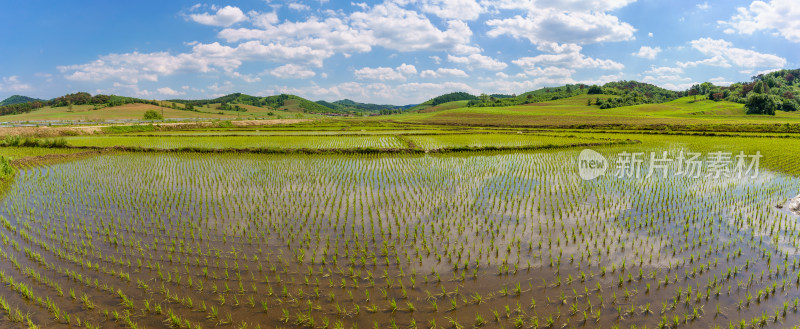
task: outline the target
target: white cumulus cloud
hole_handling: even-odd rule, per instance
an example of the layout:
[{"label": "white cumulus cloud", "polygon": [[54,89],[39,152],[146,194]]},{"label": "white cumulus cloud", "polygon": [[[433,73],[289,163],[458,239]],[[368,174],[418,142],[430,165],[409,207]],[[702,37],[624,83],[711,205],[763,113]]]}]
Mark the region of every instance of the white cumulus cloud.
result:
[{"label": "white cumulus cloud", "polygon": [[188,15],[194,21],[201,24],[215,26],[227,27],[240,22],[246,21],[249,18],[244,14],[240,8],[231,6],[226,6],[221,8],[214,14],[205,13]]},{"label": "white cumulus cloud", "polygon": [[33,89],[31,85],[26,83],[21,82],[18,76],[11,76],[7,77],[3,77],[0,81],[0,91],[11,92],[17,92],[28,91]]},{"label": "white cumulus cloud", "polygon": [[484,11],[484,7],[475,0],[419,0],[418,5],[423,12],[430,13],[444,19],[471,20],[477,19]]},{"label": "white cumulus cloud", "polygon": [[317,74],[313,71],[303,66],[292,64],[286,64],[269,71],[269,74],[282,79],[307,79],[315,76]]},{"label": "white cumulus cloud", "polygon": [[710,56],[710,58],[693,62],[679,62],[679,66],[686,67],[690,67],[700,65],[707,65],[723,67],[730,67],[732,65],[749,68],[764,67],[782,67],[786,65],[787,61],[783,58],[776,55],[760,53],[754,50],[744,49],[733,47],[732,43],[722,39],[702,38],[690,42],[693,48],[705,55]]},{"label": "white cumulus cloud", "polygon": [[548,42],[584,44],[607,42],[625,41],[634,39],[635,28],[629,24],[620,21],[618,17],[608,14],[602,11],[566,11],[555,8],[538,8],[529,12],[525,16],[517,15],[511,18],[493,19],[486,22],[490,29],[487,34],[492,37],[507,35],[519,39],[527,39],[533,44],[539,44]]},{"label": "white cumulus cloud", "polygon": [[356,70],[354,73],[356,77],[361,80],[395,81],[405,81],[408,76],[416,74],[417,72],[415,65],[403,64],[397,68],[385,67],[380,67],[374,68],[366,67]]},{"label": "white cumulus cloud", "polygon": [[472,54],[470,55],[461,57],[459,56],[448,55],[448,61],[459,64],[463,64],[473,69],[478,68],[490,70],[501,70],[505,69],[508,65],[491,57],[479,54]]},{"label": "white cumulus cloud", "polygon": [[800,42],[800,7],[796,0],[770,0],[768,1],[754,1],[747,7],[738,7],[736,15],[732,16],[729,21],[717,21],[722,26],[728,26],[725,32],[730,34],[735,33],[749,35],[757,31],[776,31],[779,35],[792,42]]},{"label": "white cumulus cloud", "polygon": [[439,68],[436,70],[425,70],[420,73],[421,78],[433,78],[452,77],[456,77],[465,78],[470,76],[462,70],[450,68]]},{"label": "white cumulus cloud", "polygon": [[300,3],[292,2],[294,3],[289,3],[288,7],[293,10],[300,11],[306,11],[311,9],[311,7],[307,5]]},{"label": "white cumulus cloud", "polygon": [[168,87],[161,87],[163,88],[158,88],[156,91],[160,94],[170,96],[175,96],[185,94],[182,92],[180,92]]},{"label": "white cumulus cloud", "polygon": [[639,50],[638,52],[633,53],[633,55],[639,57],[648,59],[652,60],[656,58],[657,54],[661,52],[661,48],[660,47],[656,47],[642,46]]},{"label": "white cumulus cloud", "polygon": [[[624,64],[607,59],[600,59],[588,57],[581,53],[582,47],[575,44],[566,44],[568,45],[557,46],[539,47],[543,50],[548,50],[554,53],[541,55],[530,57],[523,57],[511,62],[528,71],[537,68],[546,68],[551,67],[569,70],[591,68],[609,70],[620,70],[624,68]],[[534,71],[538,74],[541,71]]]}]

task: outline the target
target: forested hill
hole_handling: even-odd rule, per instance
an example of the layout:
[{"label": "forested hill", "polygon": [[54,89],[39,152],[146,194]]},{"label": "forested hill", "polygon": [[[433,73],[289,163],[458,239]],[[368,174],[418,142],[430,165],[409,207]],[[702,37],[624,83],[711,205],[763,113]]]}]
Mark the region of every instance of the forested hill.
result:
[{"label": "forested hill", "polygon": [[397,113],[411,106],[400,106],[385,104],[362,103],[347,99],[332,102],[322,101],[324,100],[317,101],[317,103],[331,108],[343,111],[360,112],[366,112],[386,114],[391,113]]},{"label": "forested hill", "polygon": [[237,104],[240,105],[248,105],[260,107],[269,107],[277,110],[290,108],[309,113],[339,113],[342,112],[328,107],[295,95],[285,94],[263,97],[250,95],[239,93],[235,93],[212,99],[198,100],[173,99],[168,101],[195,106],[200,106],[212,104],[231,105]]},{"label": "forested hill", "polygon": [[2,106],[18,104],[26,103],[38,101],[43,101],[43,100],[35,98],[25,96],[17,95],[13,95],[0,102],[0,106]]},{"label": "forested hill", "polygon": [[76,92],[78,93],[69,94],[49,100],[41,100],[35,99],[31,101],[0,106],[0,115],[5,115],[27,113],[47,106],[56,107],[70,107],[74,105],[92,105],[96,109],[107,107],[134,103],[157,104],[157,102],[150,100],[145,100],[137,98],[120,96],[99,94],[93,96],[86,92]]}]

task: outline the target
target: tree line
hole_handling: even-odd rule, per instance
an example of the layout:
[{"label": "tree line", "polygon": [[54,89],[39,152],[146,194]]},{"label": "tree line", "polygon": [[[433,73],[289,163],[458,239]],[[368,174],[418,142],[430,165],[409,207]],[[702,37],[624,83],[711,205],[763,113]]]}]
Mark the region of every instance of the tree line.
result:
[{"label": "tree line", "polygon": [[780,70],[751,77],[751,82],[734,83],[727,87],[716,86],[708,82],[691,86],[686,92],[686,96],[693,96],[696,100],[699,96],[715,101],[724,100],[744,104],[748,114],[760,114],[773,115],[778,111],[797,111],[800,107],[797,97],[800,86],[800,69]]},{"label": "tree line", "polygon": [[50,100],[42,101],[37,101],[8,105],[0,107],[0,115],[7,115],[27,113],[47,106],[56,107],[67,107],[71,109],[73,105],[94,105],[95,110],[104,107],[118,106],[126,104],[138,103],[142,103],[154,105],[159,105],[155,100],[145,100],[136,98],[111,95],[98,94],[93,96],[86,92],[78,92],[58,97]]}]

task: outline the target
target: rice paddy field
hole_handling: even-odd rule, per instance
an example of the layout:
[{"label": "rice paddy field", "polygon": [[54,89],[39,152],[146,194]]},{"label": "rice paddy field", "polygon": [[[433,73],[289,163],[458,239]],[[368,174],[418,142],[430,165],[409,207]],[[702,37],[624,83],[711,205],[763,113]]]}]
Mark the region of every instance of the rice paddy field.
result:
[{"label": "rice paddy field", "polygon": [[369,149],[378,150],[432,151],[452,149],[471,148],[477,149],[486,148],[523,148],[560,147],[576,145],[605,144],[619,142],[623,139],[590,137],[577,137],[573,135],[561,134],[552,135],[544,134],[511,134],[503,133],[459,134],[451,132],[419,134],[414,132],[408,133],[376,132],[360,135],[304,132],[304,134],[282,134],[270,135],[266,132],[262,135],[253,135],[251,131],[222,133],[218,132],[199,132],[169,135],[118,135],[65,137],[67,144],[74,148],[110,148],[114,147],[164,150],[185,149],[216,150],[299,150],[334,151],[349,151]]},{"label": "rice paddy field", "polygon": [[[436,134],[429,127],[424,134],[390,132],[351,136],[337,135],[213,135],[211,130],[192,134],[79,136],[66,138],[68,147],[144,146],[162,151],[113,151],[17,167],[0,203],[0,328],[89,328],[716,328],[784,328],[800,323],[800,229],[797,216],[783,206],[800,192],[800,161],[789,151],[800,148],[800,139],[790,136],[691,136],[620,132],[573,131],[538,133],[481,132]],[[590,148],[607,159],[608,171],[593,180],[583,180],[578,171],[583,149]],[[377,150],[361,153],[253,153],[246,150],[258,147],[348,149],[368,146]],[[81,150],[0,147],[0,155],[20,157]],[[226,151],[216,153],[188,152],[181,148],[199,145]],[[686,175],[689,164],[697,165],[696,175]],[[405,152],[381,152],[381,148],[409,149]],[[641,154],[641,163],[630,159],[629,154]]]}]

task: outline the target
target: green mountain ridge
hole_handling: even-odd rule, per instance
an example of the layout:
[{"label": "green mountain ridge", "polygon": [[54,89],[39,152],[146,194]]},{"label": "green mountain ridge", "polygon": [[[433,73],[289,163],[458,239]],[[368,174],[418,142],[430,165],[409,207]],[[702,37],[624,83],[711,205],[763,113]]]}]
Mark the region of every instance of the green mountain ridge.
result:
[{"label": "green mountain ridge", "polygon": [[17,104],[28,103],[38,101],[45,101],[40,99],[19,95],[13,95],[0,102],[0,106],[14,105]]},{"label": "green mountain ridge", "polygon": [[230,104],[248,105],[260,107],[270,107],[276,110],[288,109],[291,108],[301,110],[306,113],[330,114],[335,113],[339,114],[344,112],[317,103],[295,95],[283,94],[263,97],[255,96],[239,93],[235,93],[212,99],[198,100],[171,99],[167,101],[189,105],[200,106],[211,104],[220,104],[223,106]]},{"label": "green mountain ridge", "polygon": [[344,99],[332,102],[328,102],[323,100],[317,101],[317,103],[326,106],[330,108],[344,111],[363,112],[378,112],[385,113],[394,111],[395,112],[401,111],[412,106],[401,106],[386,104],[361,103],[348,99]]}]

